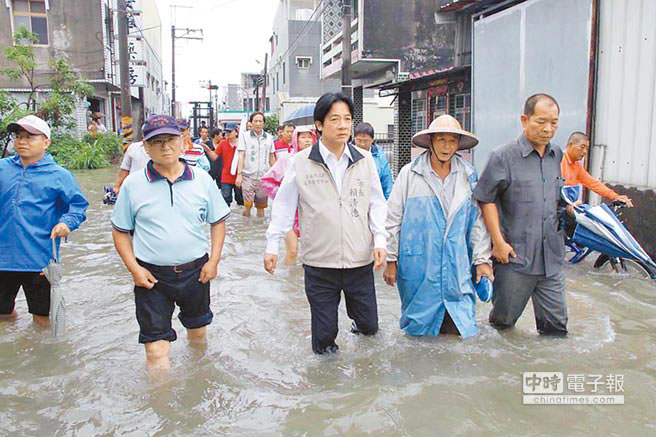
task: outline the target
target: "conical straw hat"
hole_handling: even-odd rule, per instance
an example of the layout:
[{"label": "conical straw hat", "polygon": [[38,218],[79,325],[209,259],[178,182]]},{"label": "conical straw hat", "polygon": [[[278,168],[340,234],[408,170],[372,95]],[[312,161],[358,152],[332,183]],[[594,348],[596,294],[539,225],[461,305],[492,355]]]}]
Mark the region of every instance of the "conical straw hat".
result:
[{"label": "conical straw hat", "polygon": [[431,122],[430,127],[415,134],[412,139],[412,143],[418,147],[427,148],[431,147],[431,134],[440,133],[448,133],[460,135],[459,145],[458,150],[464,150],[472,148],[478,144],[478,139],[471,133],[463,130],[459,122],[452,115],[441,115]]}]

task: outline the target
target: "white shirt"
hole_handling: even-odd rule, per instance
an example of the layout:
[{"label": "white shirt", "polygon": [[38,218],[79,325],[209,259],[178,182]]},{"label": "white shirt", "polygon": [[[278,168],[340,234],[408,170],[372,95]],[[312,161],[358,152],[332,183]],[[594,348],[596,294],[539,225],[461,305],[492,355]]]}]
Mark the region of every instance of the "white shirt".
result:
[{"label": "white shirt", "polygon": [[149,156],[146,152],[142,141],[131,144],[126,151],[121,164],[120,168],[129,172],[130,173],[144,169],[150,160]]},{"label": "white shirt", "polygon": [[[296,182],[296,172],[293,158],[286,172],[272,206],[271,221],[266,233],[267,240],[266,253],[277,255],[279,250],[279,242],[293,226],[294,219],[298,204],[298,190]],[[371,191],[368,217],[370,230],[374,236],[374,247],[385,249],[388,234],[385,228],[385,224],[387,213],[387,205],[377,171],[374,165],[371,175]],[[345,172],[352,158],[349,148],[345,147],[342,156],[338,159],[320,140],[319,145],[320,153],[330,172],[336,184],[338,192],[341,194]]]},{"label": "white shirt", "polygon": [[445,216],[448,216],[449,209],[454,196],[457,177],[457,175],[460,170],[460,165],[456,159],[451,159],[450,171],[446,178],[443,181],[435,171],[431,169],[431,177],[436,184],[437,192],[437,196],[441,204]]}]

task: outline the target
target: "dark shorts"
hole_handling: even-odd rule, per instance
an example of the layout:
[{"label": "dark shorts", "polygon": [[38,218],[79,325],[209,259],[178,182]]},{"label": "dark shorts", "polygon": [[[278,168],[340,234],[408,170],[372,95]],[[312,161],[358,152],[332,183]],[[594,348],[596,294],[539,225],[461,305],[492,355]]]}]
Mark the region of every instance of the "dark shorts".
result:
[{"label": "dark shorts", "polygon": [[0,314],[4,315],[11,314],[14,309],[16,297],[20,288],[22,287],[26,297],[29,313],[40,316],[49,316],[50,304],[50,284],[45,276],[40,275],[40,272],[26,272],[0,271]]},{"label": "dark shorts", "polygon": [[157,266],[138,260],[139,264],[151,272],[158,281],[152,289],[135,286],[134,288],[137,320],[140,326],[139,343],[147,343],[161,340],[174,341],[178,338],[172,326],[171,321],[176,303],[180,307],[179,320],[186,329],[196,329],[210,324],[214,316],[210,308],[210,283],[203,284],[198,281],[201,269],[208,259],[208,254],[188,264],[181,272],[175,272],[173,267]]}]

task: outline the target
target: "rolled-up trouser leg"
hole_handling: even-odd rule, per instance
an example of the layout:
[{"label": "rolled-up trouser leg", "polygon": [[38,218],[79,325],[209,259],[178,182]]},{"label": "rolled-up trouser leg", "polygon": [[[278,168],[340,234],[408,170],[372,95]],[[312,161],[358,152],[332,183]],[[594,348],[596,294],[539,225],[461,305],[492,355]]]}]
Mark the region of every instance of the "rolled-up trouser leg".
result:
[{"label": "rolled-up trouser leg", "polygon": [[315,353],[320,354],[327,352],[336,351],[338,347],[335,342],[338,332],[338,309],[341,296],[342,284],[342,270],[337,269],[321,268],[304,265],[305,275],[305,288],[307,297],[310,304],[311,312],[312,340],[312,348]]},{"label": "rolled-up trouser leg", "polygon": [[557,274],[550,277],[541,276],[532,297],[536,322],[536,327],[539,333],[545,335],[566,335],[568,317],[567,313],[565,287],[565,279],[562,271]]},{"label": "rolled-up trouser leg", "polygon": [[347,269],[344,270],[344,280],[343,284],[346,303],[347,314],[355,323],[353,330],[354,333],[360,333],[366,335],[374,335],[378,330],[378,320],[376,296],[372,263],[362,267]]},{"label": "rolled-up trouser leg", "polygon": [[495,328],[502,329],[514,326],[516,322],[523,312],[529,299],[533,293],[540,276],[534,275],[529,275],[517,272],[508,264],[496,264],[494,268],[494,293],[492,299],[493,307],[489,316],[489,321]]}]

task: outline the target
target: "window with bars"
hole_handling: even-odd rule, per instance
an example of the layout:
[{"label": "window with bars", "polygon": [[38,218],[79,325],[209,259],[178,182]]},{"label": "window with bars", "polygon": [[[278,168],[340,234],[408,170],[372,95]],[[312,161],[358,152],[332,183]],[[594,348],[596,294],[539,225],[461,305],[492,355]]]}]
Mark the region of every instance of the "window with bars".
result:
[{"label": "window with bars", "polygon": [[45,0],[12,0],[13,27],[14,31],[18,30],[21,26],[25,26],[28,30],[36,35],[38,39],[37,45],[49,45],[47,15]]},{"label": "window with bars", "polygon": [[470,130],[471,126],[471,93],[464,93],[462,94],[456,94],[451,96],[450,103],[450,112],[460,123],[464,130]]},{"label": "window with bars", "polygon": [[441,115],[447,114],[448,109],[447,104],[447,94],[441,94],[443,95],[432,96],[430,100],[430,113],[433,120]]},{"label": "window with bars", "polygon": [[411,110],[411,116],[412,136],[416,133],[421,130],[426,129],[427,125],[426,119],[427,115],[427,102],[426,98],[425,93],[419,92],[413,92]]}]

